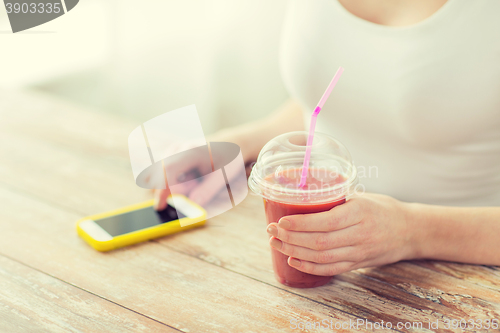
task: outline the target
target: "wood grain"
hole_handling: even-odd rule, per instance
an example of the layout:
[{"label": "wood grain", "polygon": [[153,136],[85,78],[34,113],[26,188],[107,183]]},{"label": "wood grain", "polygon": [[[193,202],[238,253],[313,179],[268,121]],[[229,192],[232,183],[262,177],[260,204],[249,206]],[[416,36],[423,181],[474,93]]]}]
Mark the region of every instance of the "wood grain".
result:
[{"label": "wood grain", "polygon": [[[443,320],[481,318],[500,318],[500,289],[494,285],[500,282],[500,276],[493,274],[488,274],[489,287],[483,285],[428,269],[410,262],[404,262],[377,268],[363,269],[339,275],[329,285],[309,290],[286,288],[297,294],[304,296],[372,321],[408,322]],[[177,251],[190,254],[226,268],[244,274],[273,285],[279,286],[272,276],[263,209],[259,199],[249,197],[244,203],[227,213],[212,219],[212,223],[225,226],[207,230],[206,235],[195,235],[191,237],[181,234],[176,235],[170,239],[159,240],[162,244]],[[471,277],[475,266],[454,264],[461,267],[470,267]],[[442,262],[432,262],[436,265],[447,266]],[[244,245],[241,244],[241,234],[245,237]]]},{"label": "wood grain", "polygon": [[136,313],[82,290],[0,255],[0,332],[137,332],[180,332],[175,329]]},{"label": "wood grain", "polygon": [[[84,111],[42,96],[17,94],[6,96],[0,94],[0,115],[6,120],[0,123],[0,181],[8,190],[2,196],[11,198],[9,210],[0,214],[0,220],[15,219],[20,226],[8,225],[6,236],[0,236],[0,249],[20,260],[118,302],[135,305],[134,309],[171,324],[200,329],[222,329],[216,325],[208,325],[212,321],[225,325],[236,322],[235,316],[225,312],[231,309],[251,318],[237,328],[256,322],[270,331],[286,326],[285,318],[335,318],[342,320],[361,318],[373,321],[408,322],[479,318],[500,318],[500,270],[496,267],[478,266],[432,261],[404,262],[377,268],[364,269],[339,275],[328,286],[307,290],[284,287],[274,280],[261,200],[251,195],[238,207],[209,221],[204,229],[177,234],[153,243],[145,244],[104,255],[90,252],[74,233],[72,223],[77,218],[143,200],[149,193],[136,187],[131,176],[126,145],[129,131],[137,125],[114,117]],[[172,282],[175,293],[182,293],[182,282],[167,273],[175,272],[174,277],[182,276],[181,268],[193,273],[188,295],[206,294],[202,299],[213,298],[228,306],[216,312],[209,303],[196,304],[194,310],[203,312],[204,324],[193,324],[183,316],[175,320],[154,308],[154,300],[161,303],[162,299],[155,295],[155,290],[142,285],[147,293],[138,295],[119,291],[121,287],[133,288],[121,279],[132,270],[135,279],[162,286],[157,276],[166,276],[165,281]],[[15,216],[14,210],[27,210],[36,205],[44,230],[32,223],[33,215]],[[189,300],[177,298],[159,306],[164,312],[169,305],[179,310],[193,305]],[[73,273],[80,265],[105,277],[101,285],[97,276],[79,277]],[[232,289],[232,296],[221,286],[234,281],[236,288],[255,290],[255,295]],[[264,312],[248,313],[248,307],[263,307]],[[44,248],[36,260],[29,256],[39,248]],[[36,232],[25,237],[15,236],[34,228]],[[269,315],[273,307],[288,307]],[[28,247],[30,251],[15,247],[18,242]],[[269,297],[277,297],[279,306],[271,302]],[[24,104],[16,105],[21,95]],[[206,279],[221,279],[217,284]],[[50,237],[52,231],[62,237]],[[52,256],[58,260],[43,262]],[[4,111],[19,108],[17,113]],[[160,266],[153,269],[145,263]],[[110,271],[106,263],[118,271]],[[148,294],[148,302],[141,301]],[[47,238],[41,242],[40,234]],[[62,248],[69,253],[60,253]],[[208,272],[205,279],[200,277]]]},{"label": "wood grain", "polygon": [[[357,318],[321,304],[285,291],[181,253],[175,252],[155,242],[150,242],[104,254],[95,251],[75,235],[74,223],[79,216],[21,194],[0,189],[0,201],[7,205],[0,212],[0,252],[28,265],[136,312],[178,329],[193,332],[285,332],[292,319],[319,322],[325,319],[341,322],[348,322]],[[203,229],[189,231],[190,234],[203,233]]]}]

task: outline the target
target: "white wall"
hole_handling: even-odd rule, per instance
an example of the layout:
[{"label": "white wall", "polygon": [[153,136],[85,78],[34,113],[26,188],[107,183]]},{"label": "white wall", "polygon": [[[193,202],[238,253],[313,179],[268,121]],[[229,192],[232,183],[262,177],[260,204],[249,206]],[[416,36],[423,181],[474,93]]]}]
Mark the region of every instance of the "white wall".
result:
[{"label": "white wall", "polygon": [[286,98],[278,70],[278,56],[279,40],[285,5],[285,1],[213,0],[209,1],[195,0],[174,1],[156,0],[141,1],[142,7],[138,9],[135,0],[114,0],[113,4],[121,10],[115,12],[114,19],[112,67],[110,73],[114,80],[115,100],[122,102],[121,107],[127,114],[141,114],[151,116],[192,103],[197,104],[205,130],[209,132],[222,126],[232,125],[264,115]]},{"label": "white wall", "polygon": [[29,86],[34,84],[51,80],[55,78],[73,73],[85,71],[101,66],[110,54],[109,44],[109,15],[102,0],[84,0],[75,9],[62,16],[39,27],[13,34],[10,27],[4,4],[0,1],[0,87],[8,88]]},{"label": "white wall", "polygon": [[[83,104],[143,121],[161,113],[189,104],[196,103],[206,134],[219,128],[261,117],[280,104],[287,97],[278,70],[279,39],[286,1],[242,0],[82,0],[74,10],[51,23],[38,27],[23,35],[0,34],[0,47],[3,51],[9,37],[10,61],[16,65],[8,70],[10,77],[0,78],[0,85],[35,86],[61,95]],[[15,58],[18,53],[25,54],[30,48],[42,50],[45,62],[35,60],[27,70]],[[69,43],[72,36],[82,44]],[[34,34],[37,31],[54,31],[49,33]],[[0,27],[2,27],[2,18],[0,13]],[[57,66],[64,60],[64,66]]]}]

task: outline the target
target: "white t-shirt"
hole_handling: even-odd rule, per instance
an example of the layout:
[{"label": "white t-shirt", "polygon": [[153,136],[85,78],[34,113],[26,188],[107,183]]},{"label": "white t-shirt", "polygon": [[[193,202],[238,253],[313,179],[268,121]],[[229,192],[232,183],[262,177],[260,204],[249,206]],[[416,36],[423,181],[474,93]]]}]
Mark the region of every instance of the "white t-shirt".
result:
[{"label": "white t-shirt", "polygon": [[334,136],[348,148],[358,169],[361,184],[370,192],[387,194],[404,201],[460,206],[500,206],[500,0],[449,0],[433,15],[420,23],[405,27],[392,27],[375,24],[357,17],[348,11],[336,0],[293,0],[290,4],[284,26],[280,59],[283,78],[289,93],[303,104],[307,121],[325,89],[339,66],[345,67],[345,71],[319,116],[316,130]]}]

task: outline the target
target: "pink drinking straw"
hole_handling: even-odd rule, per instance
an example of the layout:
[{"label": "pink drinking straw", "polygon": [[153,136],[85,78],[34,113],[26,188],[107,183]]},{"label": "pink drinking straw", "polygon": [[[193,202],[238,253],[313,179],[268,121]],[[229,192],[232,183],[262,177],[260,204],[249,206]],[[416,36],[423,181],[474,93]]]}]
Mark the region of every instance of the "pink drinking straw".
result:
[{"label": "pink drinking straw", "polygon": [[330,83],[320,100],[311,117],[311,121],[310,126],[305,155],[299,187],[304,187],[306,184],[311,152],[315,129],[317,117],[329,96],[339,79],[344,70],[341,66],[339,68]]}]

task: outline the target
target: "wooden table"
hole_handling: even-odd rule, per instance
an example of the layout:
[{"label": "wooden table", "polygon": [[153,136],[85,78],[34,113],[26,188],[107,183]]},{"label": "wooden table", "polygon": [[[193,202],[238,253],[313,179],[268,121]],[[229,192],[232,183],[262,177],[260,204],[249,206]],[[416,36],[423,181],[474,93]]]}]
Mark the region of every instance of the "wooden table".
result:
[{"label": "wooden table", "polygon": [[[41,94],[10,91],[0,91],[0,332],[296,332],[299,325],[325,320],[331,329],[308,329],[309,332],[358,331],[382,331],[371,328],[369,323],[392,323],[393,329],[383,331],[421,332],[417,327],[419,321],[427,331],[479,332],[496,331],[490,328],[444,329],[448,320],[500,319],[500,269],[496,267],[425,261],[404,262],[379,268],[363,269],[339,275],[328,286],[312,289],[293,289],[281,285],[274,279],[261,199],[250,195],[236,208],[208,221],[205,227],[107,253],[97,253],[76,235],[74,222],[84,216],[139,202],[150,197],[150,193],[134,184],[128,157],[127,136],[139,123],[85,110]],[[429,328],[429,321],[435,325],[438,320],[439,329]],[[359,329],[354,329],[350,323],[360,323]],[[397,329],[397,322],[408,325]]]}]

